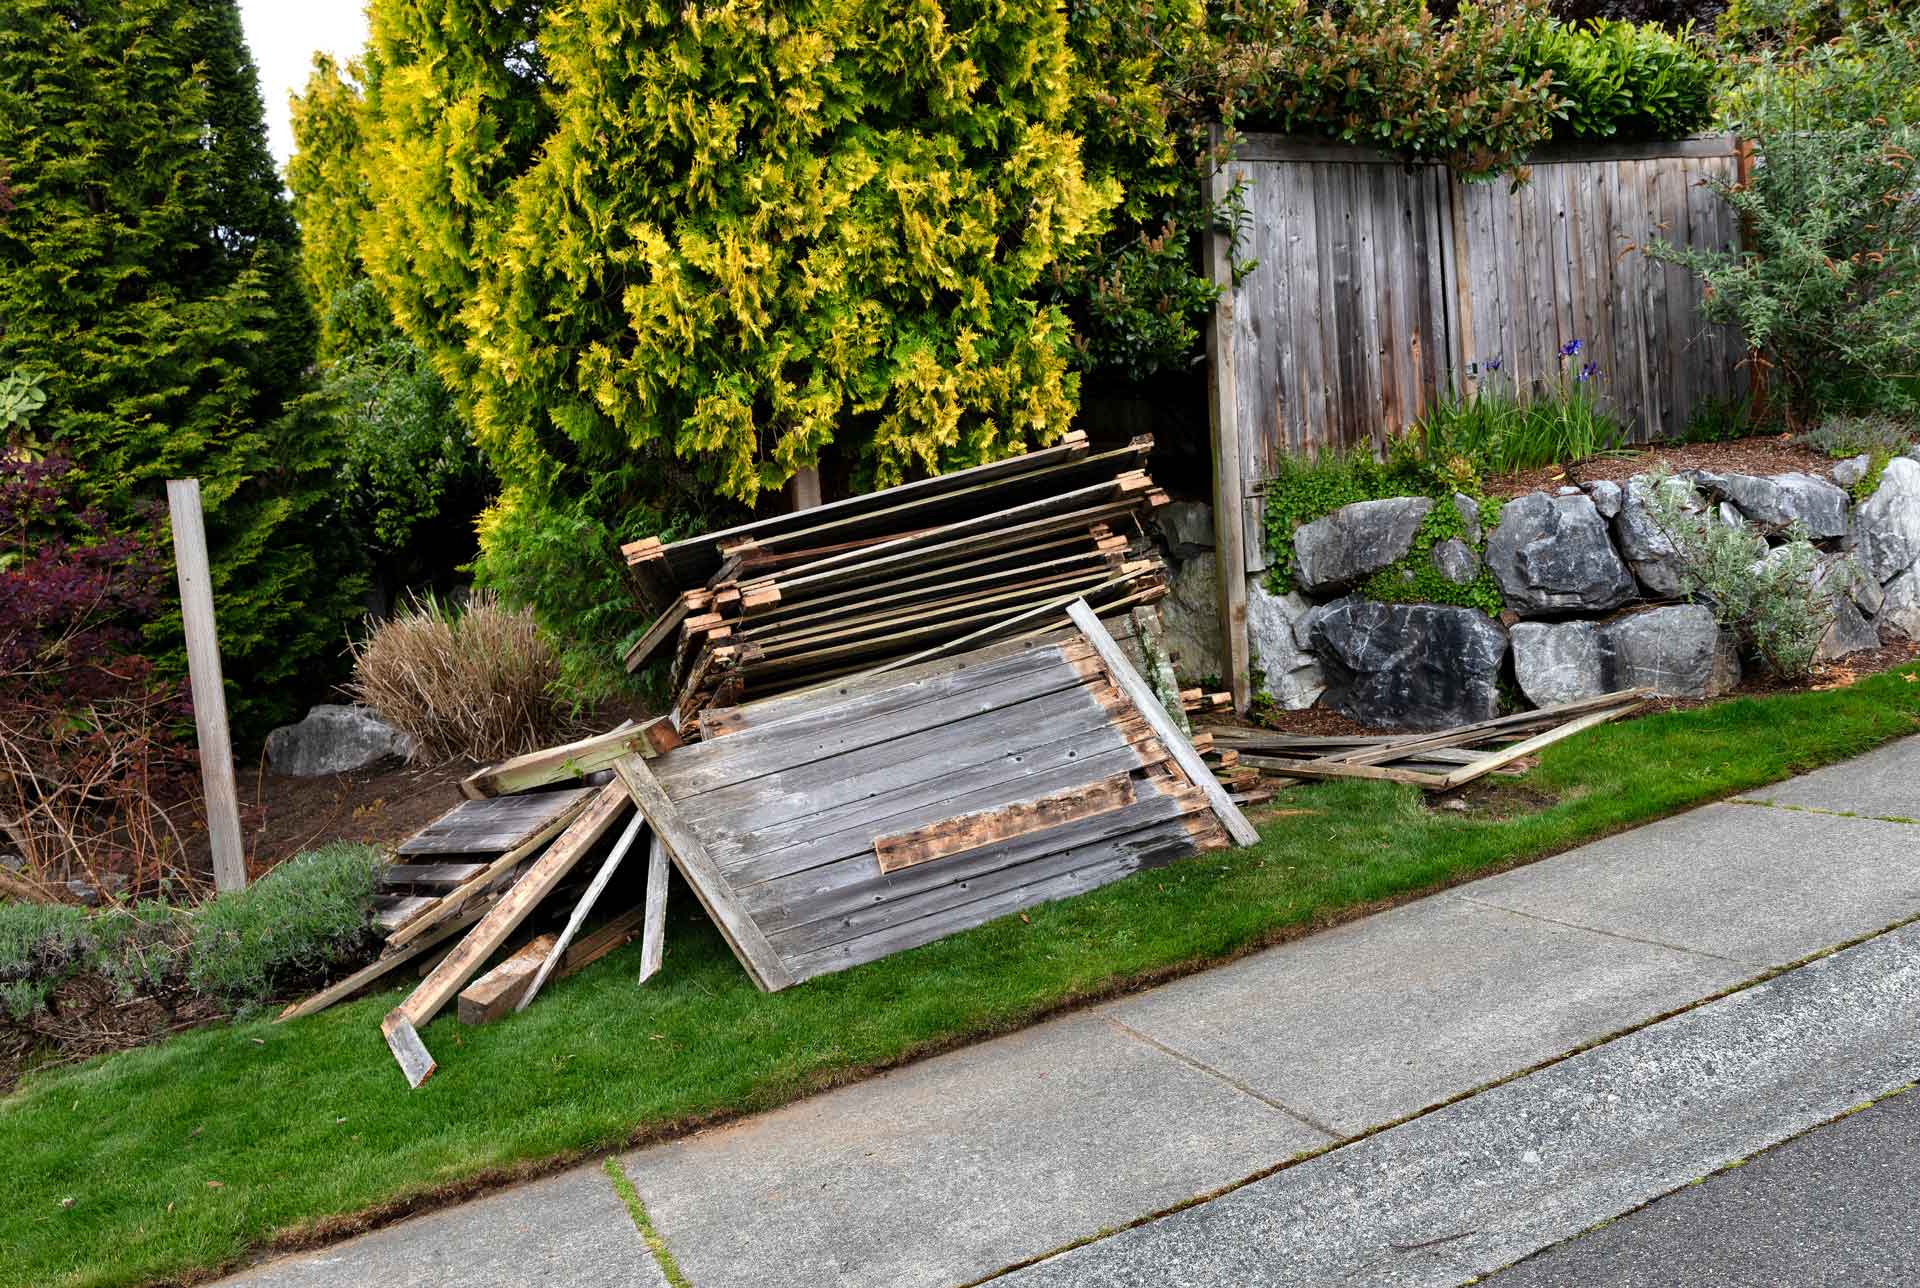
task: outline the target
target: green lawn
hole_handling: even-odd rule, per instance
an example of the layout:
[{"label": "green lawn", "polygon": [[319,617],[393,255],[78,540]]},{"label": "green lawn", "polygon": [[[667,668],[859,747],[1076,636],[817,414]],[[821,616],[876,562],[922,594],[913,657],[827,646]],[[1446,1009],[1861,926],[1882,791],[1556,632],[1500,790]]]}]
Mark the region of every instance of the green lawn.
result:
[{"label": "green lawn", "polygon": [[665,972],[636,990],[637,944],[550,990],[526,1014],[477,1030],[443,1017],[423,1033],[441,1068],[420,1091],[409,1093],[376,1027],[400,993],[378,995],[289,1026],[255,1023],[218,1027],[33,1079],[0,1107],[0,1155],[8,1159],[9,1200],[0,1214],[0,1282],[10,1285],[127,1284],[205,1271],[231,1262],[250,1248],[489,1178],[632,1144],[714,1116],[765,1109],[921,1053],[1018,1026],[1077,1001],[1197,968],[1372,905],[1570,845],[1853,754],[1920,727],[1920,689],[1913,666],[1842,690],[1745,700],[1606,726],[1551,748],[1527,784],[1558,799],[1549,809],[1505,819],[1425,810],[1416,791],[1383,784],[1335,783],[1287,792],[1278,803],[1298,812],[1266,821],[1260,846],[1201,857],[890,959],[769,996],[757,994],[689,900],[673,907]]}]

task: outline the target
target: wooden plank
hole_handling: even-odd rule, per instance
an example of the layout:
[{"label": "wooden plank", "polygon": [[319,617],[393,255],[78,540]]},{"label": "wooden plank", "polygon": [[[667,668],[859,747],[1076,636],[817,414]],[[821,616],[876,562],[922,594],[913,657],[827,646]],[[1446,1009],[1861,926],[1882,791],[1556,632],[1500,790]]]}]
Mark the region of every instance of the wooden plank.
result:
[{"label": "wooden plank", "polygon": [[796,981],[751,918],[740,910],[734,893],[696,833],[686,824],[674,802],[670,800],[644,759],[631,755],[616,762],[614,769],[636,804],[665,845],[675,863],[757,986],[766,991],[777,991]]},{"label": "wooden plank", "polygon": [[642,947],[638,983],[643,984],[662,968],[664,947],[665,914],[667,900],[670,865],[666,849],[656,833],[650,840],[649,859],[643,915]]},{"label": "wooden plank", "polygon": [[556,967],[641,831],[645,824],[644,816],[637,811],[604,860],[573,910],[566,925],[532,978],[514,1009],[521,1012],[532,1002]]},{"label": "wooden plank", "polygon": [[208,833],[216,889],[222,893],[240,890],[246,886],[244,845],[240,829],[234,769],[202,511],[199,479],[168,480],[166,485],[190,683],[191,704],[194,715]]},{"label": "wooden plank", "polygon": [[663,611],[626,653],[623,660],[625,668],[629,673],[636,671],[647,665],[674,639],[676,631],[689,616],[694,596],[703,592],[688,590],[677,596],[669,607]]},{"label": "wooden plank", "polygon": [[430,931],[442,921],[458,915],[467,902],[490,889],[572,823],[590,804],[594,797],[588,796],[580,799],[519,846],[485,865],[482,871],[443,897],[433,910],[388,937],[387,949],[391,951]]},{"label": "wooden plank", "polygon": [[1585,730],[1635,712],[1646,704],[1637,701],[1628,705],[1592,712],[1549,731],[1515,744],[1446,775],[1441,786],[1450,789],[1463,785],[1543,748]]},{"label": "wooden plank", "polygon": [[1322,758],[1315,763],[1356,765],[1385,763],[1431,748],[1457,746],[1473,736],[1491,734],[1560,721],[1588,711],[1620,707],[1648,696],[1649,690],[1641,688],[1614,692],[1508,715],[1423,735],[1406,736],[1395,742]]},{"label": "wooden plank", "polygon": [[[1197,789],[1185,788],[1182,794],[1161,794],[1147,789],[1139,801],[1079,822],[1010,838],[956,854],[945,863],[911,872],[925,881],[889,883],[879,890],[867,885],[864,898],[839,892],[833,911],[813,914],[796,909],[799,924],[771,936],[780,952],[792,958],[952,909],[977,905],[991,896],[1018,890],[1085,865],[1088,847],[1165,827],[1166,821],[1195,813],[1206,814],[1208,805]],[[950,928],[950,933],[979,923],[964,918]],[[953,880],[942,880],[949,868],[967,872]]]},{"label": "wooden plank", "polygon": [[628,724],[606,733],[515,757],[484,769],[462,781],[462,793],[473,799],[507,795],[577,778],[593,771],[610,767],[613,762],[628,753],[648,758],[679,745],[679,736],[666,717],[657,717],[638,726]]},{"label": "wooden plank", "polygon": [[275,1019],[276,1024],[316,1013],[367,990],[395,969],[421,956],[456,933],[478,921],[487,910],[481,906],[475,906],[459,916],[441,923],[430,933],[395,951],[390,952],[341,980],[284,1009]]},{"label": "wooden plank", "polygon": [[764,898],[783,898],[776,890],[762,894],[760,885],[792,881],[804,874],[810,889],[837,879],[822,873],[842,860],[868,853],[874,834],[920,826],[952,814],[993,807],[1020,798],[1064,788],[1093,776],[1132,771],[1163,761],[1167,753],[1140,721],[1130,727],[1100,728],[1036,748],[1013,749],[946,775],[929,777],[882,797],[850,801],[837,809],[750,832],[714,836],[709,846],[750,911],[759,912]]},{"label": "wooden plank", "polygon": [[997,808],[955,816],[906,832],[876,836],[872,848],[881,873],[888,873],[1029,833],[1053,829],[1130,804],[1134,800],[1132,775],[1123,773],[1056,793],[1015,802]]},{"label": "wooden plank", "polygon": [[793,975],[800,981],[853,966],[934,941],[958,931],[1030,907],[1093,890],[1141,870],[1162,865],[1192,854],[1197,846],[1181,817],[1075,853],[1086,861],[1059,875],[885,928],[853,940],[796,956],[792,962]]},{"label": "wooden plank", "polygon": [[[456,1013],[461,1024],[474,1025],[492,1022],[513,1010],[556,935],[540,936],[462,990],[457,1000]],[[644,910],[637,906],[612,919],[568,947],[552,978],[563,980],[624,945],[640,932]]]},{"label": "wooden plank", "polygon": [[413,1029],[426,1022],[467,983],[491,955],[582,858],[628,807],[628,792],[619,782],[602,787],[592,802],[557,839],[554,844],[486,914],[462,942],[393,1012]]},{"label": "wooden plank", "polygon": [[399,1009],[389,1013],[382,1021],[381,1031],[392,1053],[411,1088],[416,1089],[431,1077],[437,1066],[435,1061],[419,1037],[414,1024]]},{"label": "wooden plank", "polygon": [[498,854],[514,849],[543,830],[557,817],[592,797],[593,788],[579,788],[482,799],[466,799],[425,826],[397,847],[398,854]]},{"label": "wooden plank", "polygon": [[388,888],[406,886],[458,886],[478,875],[488,867],[483,863],[439,863],[435,864],[392,864],[380,871],[380,886]]},{"label": "wooden plank", "polygon": [[1110,677],[1154,730],[1159,739],[1188,778],[1206,794],[1223,826],[1238,844],[1249,845],[1258,841],[1259,834],[1238,810],[1204,762],[1095,615],[1083,601],[1070,605],[1067,613],[1096,650]]},{"label": "wooden plank", "polygon": [[438,901],[436,897],[414,895],[410,896],[387,896],[385,900],[376,902],[376,909],[372,924],[376,930],[386,933],[410,922]]}]

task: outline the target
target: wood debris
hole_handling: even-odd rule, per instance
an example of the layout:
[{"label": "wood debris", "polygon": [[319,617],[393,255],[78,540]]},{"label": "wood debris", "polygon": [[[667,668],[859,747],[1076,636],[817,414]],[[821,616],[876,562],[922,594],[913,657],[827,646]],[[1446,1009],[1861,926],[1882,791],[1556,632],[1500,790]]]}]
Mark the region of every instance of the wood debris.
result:
[{"label": "wood debris", "polygon": [[1233,766],[1300,779],[1359,778],[1410,784],[1432,791],[1452,790],[1491,774],[1521,772],[1535,752],[1587,729],[1629,715],[1645,706],[1653,691],[1639,687],[1429,733],[1397,735],[1287,735],[1256,729],[1223,726],[1209,731],[1217,760],[1234,754]]}]

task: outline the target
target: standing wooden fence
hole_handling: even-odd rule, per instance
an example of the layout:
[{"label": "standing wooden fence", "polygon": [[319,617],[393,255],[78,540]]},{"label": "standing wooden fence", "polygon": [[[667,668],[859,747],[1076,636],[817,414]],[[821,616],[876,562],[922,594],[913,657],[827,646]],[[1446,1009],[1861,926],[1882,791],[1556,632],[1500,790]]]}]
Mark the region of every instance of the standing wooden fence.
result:
[{"label": "standing wooden fence", "polygon": [[[1730,137],[1554,149],[1529,157],[1525,182],[1460,183],[1443,166],[1338,145],[1251,134],[1215,176],[1213,198],[1241,208],[1233,257],[1256,265],[1234,285],[1226,235],[1213,233],[1209,259],[1222,290],[1210,343],[1222,605],[1232,666],[1244,675],[1244,587],[1229,569],[1255,572],[1266,566],[1257,493],[1280,456],[1367,445],[1379,450],[1446,392],[1493,379],[1530,396],[1594,363],[1599,374],[1588,387],[1640,443],[1677,436],[1700,405],[1744,392],[1743,346],[1734,330],[1704,323],[1697,277],[1641,253],[1656,238],[1695,247],[1732,248],[1738,238],[1735,216],[1703,181],[1736,176],[1739,149]],[[1578,339],[1579,358],[1563,360],[1560,347]]]}]

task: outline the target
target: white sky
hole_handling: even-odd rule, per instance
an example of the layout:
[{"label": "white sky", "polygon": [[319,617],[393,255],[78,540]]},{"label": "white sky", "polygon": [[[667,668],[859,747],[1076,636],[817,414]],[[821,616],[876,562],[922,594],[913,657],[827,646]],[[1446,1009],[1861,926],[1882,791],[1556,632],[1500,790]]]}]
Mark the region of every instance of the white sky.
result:
[{"label": "white sky", "polygon": [[368,27],[364,11],[365,0],[238,0],[247,40],[259,73],[271,151],[282,171],[293,148],[288,101],[290,94],[305,87],[313,52],[326,51],[343,63],[358,56],[366,43]]}]

